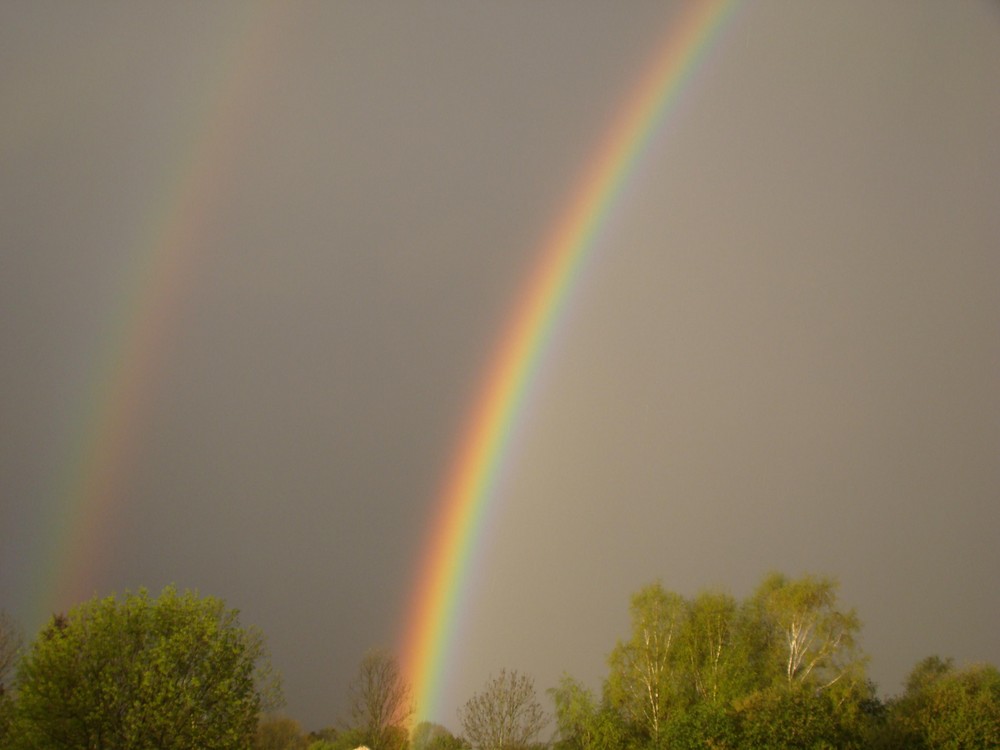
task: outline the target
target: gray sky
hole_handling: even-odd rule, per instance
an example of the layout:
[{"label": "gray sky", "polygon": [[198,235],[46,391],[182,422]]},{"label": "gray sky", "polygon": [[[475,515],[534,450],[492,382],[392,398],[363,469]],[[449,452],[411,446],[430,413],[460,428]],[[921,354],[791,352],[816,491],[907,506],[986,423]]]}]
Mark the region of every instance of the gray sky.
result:
[{"label": "gray sky", "polygon": [[[661,2],[550,2],[299,3],[262,11],[247,4],[5,2],[0,14],[0,603],[32,633],[45,615],[44,588],[71,465],[109,361],[154,284],[134,281],[165,227],[184,224],[170,208],[195,203],[201,222],[166,257],[183,259],[185,275],[166,305],[114,494],[93,518],[99,562],[80,568],[86,593],[175,584],[222,597],[265,631],[286,685],[289,713],[311,729],[342,717],[344,690],[366,648],[395,643],[438,491],[479,378],[546,234],[624,99],[665,35],[674,9]],[[1000,663],[997,520],[1000,513],[1000,9],[994,2],[760,2],[740,6],[636,171],[547,357],[473,573],[442,722],[457,730],[455,708],[502,666],[528,672],[544,690],[565,670],[597,688],[615,639],[626,633],[628,595],[655,578],[683,595],[718,586],[744,597],[768,570],[838,576],[845,604],[859,608],[872,677],[891,695],[917,660],[932,653]]]}]

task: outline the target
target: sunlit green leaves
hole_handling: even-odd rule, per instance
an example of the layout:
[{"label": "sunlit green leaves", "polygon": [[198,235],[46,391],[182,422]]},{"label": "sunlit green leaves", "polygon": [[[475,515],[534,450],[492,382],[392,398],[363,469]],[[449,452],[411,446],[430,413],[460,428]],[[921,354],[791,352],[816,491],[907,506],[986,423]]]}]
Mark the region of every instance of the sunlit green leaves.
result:
[{"label": "sunlit green leaves", "polygon": [[893,743],[931,750],[968,748],[972,750],[1000,747],[1000,672],[993,665],[974,665],[960,670],[954,668],[951,661],[932,656],[922,661],[915,667],[907,681],[907,689],[901,698],[890,705],[887,732]]},{"label": "sunlit green leaves", "polygon": [[279,687],[269,676],[263,638],[239,624],[237,611],[227,609],[220,600],[167,588],[155,600],[144,590],[87,602],[63,617],[54,618],[31,647],[20,665],[17,682],[16,746],[26,748],[202,748],[210,750],[246,747],[254,733],[262,705],[272,699]]}]

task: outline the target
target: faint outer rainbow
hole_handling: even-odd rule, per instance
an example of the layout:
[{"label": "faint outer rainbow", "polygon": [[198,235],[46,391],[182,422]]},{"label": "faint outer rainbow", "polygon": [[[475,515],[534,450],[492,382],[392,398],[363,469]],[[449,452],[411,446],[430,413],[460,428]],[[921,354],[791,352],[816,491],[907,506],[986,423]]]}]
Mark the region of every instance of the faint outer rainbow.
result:
[{"label": "faint outer rainbow", "polygon": [[85,398],[70,427],[71,442],[39,532],[37,563],[27,593],[29,615],[39,620],[94,594],[92,582],[115,536],[112,526],[114,507],[126,502],[127,480],[159,369],[164,361],[210,218],[210,211],[222,191],[224,175],[238,154],[240,130],[253,86],[276,26],[275,12],[283,3],[248,2],[231,23],[198,87],[186,95],[186,129],[181,131],[170,162],[164,165],[157,198],[144,218],[140,217],[131,265],[123,277],[121,297],[102,332],[102,350],[95,353]]},{"label": "faint outer rainbow", "polygon": [[678,100],[678,96],[737,2],[733,0],[682,3],[679,17],[673,19],[655,57],[646,69],[578,181],[565,210],[558,218],[538,251],[539,258],[509,318],[472,408],[445,481],[431,532],[418,572],[404,627],[401,649],[402,671],[412,685],[416,720],[444,721],[439,705],[448,671],[449,648],[456,635],[460,607],[468,585],[473,552],[481,538],[485,514],[493,499],[507,449],[555,325],[560,319],[602,229],[644,151]]}]

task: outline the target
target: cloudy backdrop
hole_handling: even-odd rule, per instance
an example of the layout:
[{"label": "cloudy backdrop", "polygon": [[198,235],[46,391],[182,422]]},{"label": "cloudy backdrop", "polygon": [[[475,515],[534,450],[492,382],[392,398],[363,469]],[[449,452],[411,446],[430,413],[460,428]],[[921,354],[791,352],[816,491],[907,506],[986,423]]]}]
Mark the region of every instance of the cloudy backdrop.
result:
[{"label": "cloudy backdrop", "polygon": [[[0,604],[32,634],[50,612],[92,595],[172,583],[222,597],[265,631],[286,687],[289,714],[315,729],[344,716],[344,690],[366,648],[397,643],[435,503],[479,380],[543,241],[628,93],[669,32],[676,3],[540,2],[250,3],[4,2],[0,15]],[[441,722],[457,730],[455,708],[502,666],[528,672],[544,690],[565,670],[597,688],[615,638],[626,634],[628,595],[654,579],[687,596],[714,586],[745,597],[768,570],[836,575],[845,605],[859,608],[872,677],[891,695],[917,660],[930,654],[1000,663],[1000,543],[1000,7],[990,2],[764,2],[739,4],[631,178],[547,355],[472,574]],[[125,414],[124,444],[106,451],[116,480],[99,503],[82,500],[78,468],[115,408]]]}]

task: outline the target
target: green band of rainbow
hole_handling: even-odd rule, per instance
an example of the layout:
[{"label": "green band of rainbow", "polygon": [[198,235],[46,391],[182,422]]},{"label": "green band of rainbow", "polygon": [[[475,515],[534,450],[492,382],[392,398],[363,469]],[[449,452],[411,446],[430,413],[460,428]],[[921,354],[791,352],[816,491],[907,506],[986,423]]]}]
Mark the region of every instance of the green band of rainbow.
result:
[{"label": "green band of rainbow", "polygon": [[178,116],[175,144],[159,175],[160,185],[146,215],[138,217],[130,265],[120,281],[121,296],[101,331],[101,348],[93,357],[89,382],[79,410],[69,425],[70,447],[50,496],[45,500],[32,580],[25,586],[26,610],[38,622],[53,612],[63,610],[94,594],[93,585],[114,535],[113,508],[128,501],[128,473],[141,440],[149,406],[189,286],[194,276],[211,209],[222,190],[221,179],[239,152],[240,127],[270,50],[282,4],[256,0],[244,4],[230,21],[199,86],[186,95],[184,112]]},{"label": "green band of rainbow", "polygon": [[647,68],[574,190],[566,211],[559,216],[539,253],[539,260],[504,331],[468,420],[440,499],[436,518],[414,588],[401,650],[404,671],[413,688],[417,719],[443,720],[439,715],[450,645],[455,638],[460,609],[468,583],[473,551],[481,538],[484,515],[494,498],[496,483],[511,436],[553,330],[565,308],[599,234],[635,166],[677,100],[681,90],[735,6],[735,0],[714,0],[683,5],[681,16],[673,21],[657,56]]}]

